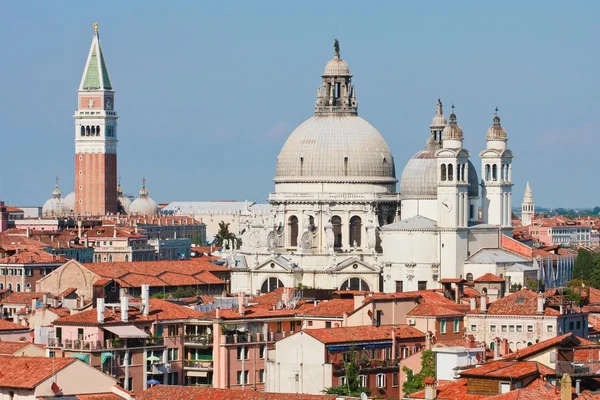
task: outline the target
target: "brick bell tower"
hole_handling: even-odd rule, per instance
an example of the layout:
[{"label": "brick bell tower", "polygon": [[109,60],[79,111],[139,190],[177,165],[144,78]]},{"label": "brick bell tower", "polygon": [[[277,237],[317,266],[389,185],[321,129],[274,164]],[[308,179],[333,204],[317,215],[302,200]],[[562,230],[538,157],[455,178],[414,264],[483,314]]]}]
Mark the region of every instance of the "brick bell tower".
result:
[{"label": "brick bell tower", "polygon": [[114,110],[114,93],[100,43],[97,23],[95,23],[93,38],[78,91],[78,108],[75,113],[75,211],[76,215],[103,215],[117,212],[117,114]]}]

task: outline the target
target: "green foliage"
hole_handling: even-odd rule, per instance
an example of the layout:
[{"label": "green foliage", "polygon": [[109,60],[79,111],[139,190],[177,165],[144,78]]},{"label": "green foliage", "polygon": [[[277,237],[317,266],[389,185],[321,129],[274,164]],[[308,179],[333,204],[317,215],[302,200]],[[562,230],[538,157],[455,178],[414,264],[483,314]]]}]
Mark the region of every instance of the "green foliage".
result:
[{"label": "green foliage", "polygon": [[342,386],[335,386],[327,388],[322,393],[342,396],[359,397],[361,393],[370,394],[369,388],[359,387],[358,383],[359,370],[358,363],[355,351],[349,351],[349,358],[347,362],[342,362],[346,378],[346,384]]},{"label": "green foliage", "polygon": [[415,375],[411,370],[406,367],[402,369],[406,374],[406,380],[402,386],[404,394],[411,394],[424,389],[424,380],[428,377],[436,377],[435,353],[431,350],[424,350],[422,353],[421,371]]},{"label": "green foliage", "polygon": [[219,246],[223,246],[224,241],[227,240],[231,241],[234,240],[237,246],[241,245],[241,239],[238,239],[235,234],[229,231],[230,224],[223,221],[219,222],[219,229],[214,241],[214,245]]},{"label": "green foliage", "polygon": [[522,285],[519,283],[513,283],[511,286],[510,290],[511,292],[515,292],[520,290],[522,289]]},{"label": "green foliage", "polygon": [[595,253],[590,252],[583,248],[580,248],[574,264],[573,276],[574,280],[582,281],[595,288],[600,288],[600,253],[594,252]]},{"label": "green foliage", "polygon": [[526,285],[530,290],[535,291],[539,291],[544,292],[545,290],[545,285],[542,280],[534,280],[526,279]]}]

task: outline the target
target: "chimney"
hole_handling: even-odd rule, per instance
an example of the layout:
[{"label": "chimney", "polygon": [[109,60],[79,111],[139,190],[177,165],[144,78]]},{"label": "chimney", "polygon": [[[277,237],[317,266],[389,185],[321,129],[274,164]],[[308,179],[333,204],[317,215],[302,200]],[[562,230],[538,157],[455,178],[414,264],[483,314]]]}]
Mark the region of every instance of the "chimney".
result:
[{"label": "chimney", "polygon": [[346,327],[347,325],[348,327],[348,314],[349,313],[345,312],[343,314],[343,322],[342,326]]},{"label": "chimney", "polygon": [[487,311],[487,298],[485,294],[482,294],[480,298],[480,312],[482,313],[486,313]]},{"label": "chimney", "polygon": [[52,307],[54,308],[58,308],[59,305],[58,300],[57,298],[53,298],[52,301]]},{"label": "chimney", "polygon": [[44,293],[42,297],[42,301],[43,305],[48,305],[49,303],[49,295],[48,293]]},{"label": "chimney", "polygon": [[215,311],[215,319],[220,319],[220,311],[221,311],[219,307],[217,307]]},{"label": "chimney", "polygon": [[432,347],[432,335],[431,331],[427,331],[425,335],[426,341],[426,347],[427,349],[431,349]]},{"label": "chimney", "polygon": [[575,384],[576,389],[575,390],[576,394],[580,395],[579,394],[581,393],[581,388],[580,383],[581,385],[581,379],[576,379]]},{"label": "chimney", "polygon": [[87,249],[89,247],[89,243],[87,233],[84,237],[84,244]]},{"label": "chimney", "polygon": [[120,298],[120,302],[121,320],[124,322],[128,322],[129,299],[126,294],[124,289],[121,289]]},{"label": "chimney", "polygon": [[540,292],[537,297],[537,314],[540,315],[544,313],[544,295]]},{"label": "chimney", "polygon": [[245,314],[245,294],[244,292],[240,292],[238,295],[238,313],[242,316],[246,315]]},{"label": "chimney", "polygon": [[80,295],[78,301],[79,299],[79,308],[82,309],[84,307],[85,303],[85,297],[84,295]]},{"label": "chimney", "polygon": [[37,306],[37,299],[33,298],[31,302],[31,311],[36,310]]},{"label": "chimney", "polygon": [[97,317],[98,323],[104,323],[104,309],[105,307],[104,302],[104,298],[97,298]]},{"label": "chimney", "polygon": [[81,238],[82,236],[82,221],[80,220],[77,221],[78,231],[78,237]]},{"label": "chimney", "polygon": [[424,384],[425,388],[424,393],[424,399],[427,400],[433,400],[437,399],[437,382],[435,378],[431,377],[428,377],[424,379]]},{"label": "chimney", "polygon": [[475,310],[477,308],[476,303],[476,299],[473,297],[471,297],[470,300],[470,310]]},{"label": "chimney", "polygon": [[560,382],[560,396],[561,400],[571,400],[572,398],[572,380],[569,374],[565,373],[561,379]]},{"label": "chimney", "polygon": [[394,327],[392,327],[391,332],[391,340],[392,344],[391,349],[391,353],[395,358],[396,350],[396,328]]},{"label": "chimney", "polygon": [[510,353],[510,349],[508,339],[504,338],[503,338],[501,342],[500,351],[501,356],[505,356]]},{"label": "chimney", "polygon": [[494,339],[494,360],[497,360],[501,358],[501,342],[499,338],[497,337],[495,338]]},{"label": "chimney", "polygon": [[142,294],[141,292],[142,300],[142,307],[143,311],[142,312],[144,316],[148,316],[149,314],[149,285],[145,284],[144,283],[141,287]]},{"label": "chimney", "polygon": [[29,238],[31,237],[30,229],[29,225],[26,229],[26,237]]}]

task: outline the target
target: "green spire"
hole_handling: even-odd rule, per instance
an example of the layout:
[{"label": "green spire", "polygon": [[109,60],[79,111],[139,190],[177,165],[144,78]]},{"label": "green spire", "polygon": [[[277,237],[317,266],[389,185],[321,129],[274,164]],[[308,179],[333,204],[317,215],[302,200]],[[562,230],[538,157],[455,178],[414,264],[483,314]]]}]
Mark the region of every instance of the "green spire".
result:
[{"label": "green spire", "polygon": [[112,90],[112,88],[108,72],[102,51],[100,46],[97,28],[97,24],[94,24],[94,36],[88,61],[86,64],[87,67],[84,73],[84,78],[81,86],[81,90],[97,90],[99,89]]}]

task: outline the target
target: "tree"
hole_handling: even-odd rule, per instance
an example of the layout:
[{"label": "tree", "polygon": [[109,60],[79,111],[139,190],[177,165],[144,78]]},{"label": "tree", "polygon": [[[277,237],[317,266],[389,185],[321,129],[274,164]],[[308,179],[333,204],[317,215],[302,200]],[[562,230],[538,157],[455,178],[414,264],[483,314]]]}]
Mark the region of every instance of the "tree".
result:
[{"label": "tree", "polygon": [[594,259],[591,253],[583,248],[579,248],[577,256],[575,260],[573,272],[573,278],[580,279],[587,281],[591,279],[596,266],[594,263]]},{"label": "tree", "polygon": [[370,390],[364,387],[360,387],[358,382],[359,370],[355,351],[351,350],[348,354],[346,362],[342,362],[346,379],[346,383],[345,385],[329,387],[322,391],[323,393],[341,396],[359,397],[361,393],[370,394]]},{"label": "tree", "polygon": [[401,369],[406,373],[406,380],[404,383],[402,388],[405,395],[413,393],[424,389],[424,380],[428,377],[435,377],[436,375],[435,353],[431,350],[424,350],[422,353],[422,361],[421,363],[422,367],[420,372],[416,374],[405,366]]},{"label": "tree", "polygon": [[226,240],[230,241],[234,240],[237,246],[241,245],[241,240],[237,238],[235,234],[229,231],[230,224],[223,221],[219,222],[219,229],[217,234],[215,237],[214,244],[217,246],[223,246],[223,242]]}]

